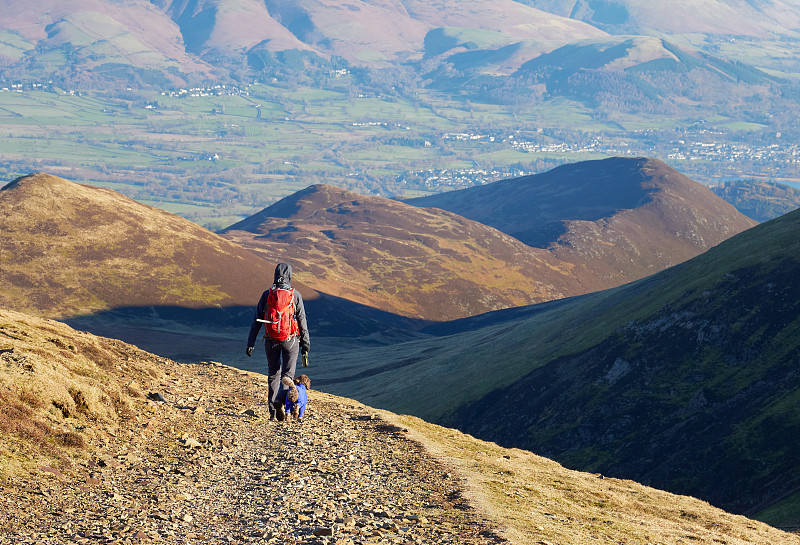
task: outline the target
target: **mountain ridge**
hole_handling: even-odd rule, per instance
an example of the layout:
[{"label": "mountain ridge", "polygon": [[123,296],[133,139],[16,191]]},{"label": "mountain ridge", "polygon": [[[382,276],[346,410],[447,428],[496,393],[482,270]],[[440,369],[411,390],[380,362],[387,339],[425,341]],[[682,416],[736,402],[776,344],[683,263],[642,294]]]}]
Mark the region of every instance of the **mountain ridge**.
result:
[{"label": "mountain ridge", "polygon": [[733,235],[757,224],[714,195],[711,191],[655,159],[619,157],[569,164],[544,173],[436,195],[406,200],[409,204],[442,208],[494,227],[532,246],[546,248],[558,259],[569,262],[586,262],[603,281],[599,287],[607,288],[645,276],[693,257]]},{"label": "mountain ridge", "polygon": [[614,158],[566,165],[545,173],[401,202],[366,196],[325,185],[312,186],[288,197],[220,232],[223,236],[246,248],[302,263],[296,274],[317,290],[414,318],[443,321],[610,288],[648,275],[692,257],[732,235],[756,224],[704,187],[653,159]]},{"label": "mountain ridge", "polygon": [[[258,258],[249,252],[180,217],[136,202],[112,190],[77,184],[45,173],[37,173],[22,177],[4,186],[0,191],[4,267],[2,304],[9,307],[12,302],[8,295],[24,286],[32,308],[58,317],[121,306],[180,305],[192,308],[251,304],[252,294],[265,284],[270,276]],[[69,295],[61,292],[57,300],[51,299],[50,291],[69,288]]]},{"label": "mountain ridge", "polygon": [[[142,347],[182,361],[197,361],[225,355],[244,367],[249,364],[242,347],[259,297],[272,283],[277,257],[263,254],[263,258],[181,217],[135,201],[112,190],[74,183],[43,172],[21,177],[0,189],[0,256],[4,273],[0,276],[0,305],[42,316],[64,319],[81,329],[136,342]],[[307,310],[315,316],[311,326],[312,335],[323,329],[333,336],[383,335],[386,330],[413,329],[408,321],[318,291],[296,279],[293,284],[303,295]]]}]

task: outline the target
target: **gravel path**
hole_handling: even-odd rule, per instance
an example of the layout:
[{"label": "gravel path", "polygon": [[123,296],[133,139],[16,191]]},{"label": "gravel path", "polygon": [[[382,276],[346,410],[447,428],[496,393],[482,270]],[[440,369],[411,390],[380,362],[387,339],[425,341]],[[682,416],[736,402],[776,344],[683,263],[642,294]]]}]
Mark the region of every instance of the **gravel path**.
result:
[{"label": "gravel path", "polygon": [[462,481],[406,437],[405,431],[386,422],[356,402],[313,391],[303,422],[270,422],[263,402],[266,378],[218,364],[188,365],[166,362],[167,376],[158,392],[166,401],[141,400],[135,416],[114,429],[96,430],[92,456],[62,472],[42,465],[40,475],[2,481],[0,544],[122,543],[415,544],[487,544],[504,542],[463,497]]}]

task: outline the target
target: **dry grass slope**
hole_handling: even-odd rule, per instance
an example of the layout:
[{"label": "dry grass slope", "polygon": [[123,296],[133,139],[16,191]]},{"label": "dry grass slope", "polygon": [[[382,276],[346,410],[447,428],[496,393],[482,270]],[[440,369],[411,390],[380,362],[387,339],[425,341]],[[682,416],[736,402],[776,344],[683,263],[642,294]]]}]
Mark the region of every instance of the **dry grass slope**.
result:
[{"label": "dry grass slope", "polygon": [[43,465],[65,470],[77,460],[86,458],[91,445],[102,443],[102,438],[115,430],[126,420],[135,416],[135,401],[142,399],[148,386],[163,375],[157,357],[117,340],[99,338],[93,335],[76,331],[59,322],[41,319],[11,311],[0,310],[0,473],[6,475],[27,472]]},{"label": "dry grass slope", "polygon": [[624,544],[681,544],[771,545],[800,543],[799,537],[738,515],[732,515],[695,498],[672,494],[644,486],[632,481],[609,478],[600,475],[569,470],[557,463],[524,450],[503,448],[452,429],[437,426],[413,417],[380,412],[386,419],[411,430],[411,435],[422,443],[432,454],[453,464],[458,472],[465,477],[471,497],[481,509],[501,525],[503,535],[514,543],[586,544],[591,543]]},{"label": "dry grass slope", "polygon": [[[28,484],[66,483],[83,473],[72,469],[92,465],[87,460],[107,459],[105,451],[114,447],[123,453],[107,463],[129,463],[134,441],[158,443],[162,457],[170,448],[170,433],[179,435],[178,422],[193,423],[200,416],[172,409],[161,433],[149,433],[159,410],[144,401],[143,392],[167,385],[175,397],[195,396],[202,391],[218,397],[217,388],[225,383],[233,400],[246,400],[259,376],[218,365],[211,373],[203,373],[203,366],[175,364],[119,342],[74,331],[63,324],[7,311],[0,311],[0,394],[3,398],[0,481],[6,487],[22,475]],[[462,496],[510,543],[721,544],[800,544],[800,538],[739,516],[733,516],[693,498],[675,496],[633,483],[568,470],[553,462],[521,450],[508,450],[449,429],[428,424],[418,419],[374,410],[346,399],[312,391],[312,401],[318,411],[351,410],[359,414],[377,414],[365,419],[388,422],[392,433],[405,433],[463,480]],[[222,435],[214,419],[227,419],[229,409],[211,410],[202,413],[203,444],[235,447],[233,438]],[[42,500],[50,515],[67,529],[70,518],[77,520],[85,513],[59,507],[61,498],[24,495]],[[155,479],[167,459],[156,457],[152,461],[137,458],[136,469]],[[492,537],[463,539],[456,533],[449,538],[455,543],[492,542]],[[178,521],[154,511],[172,528],[183,530],[179,522],[189,520],[184,513]],[[221,518],[216,523],[240,532],[237,518]],[[129,491],[108,493],[108,503],[119,503]],[[176,501],[187,507],[192,497],[182,493]],[[353,456],[353,469],[365,470],[364,462]],[[261,452],[243,453],[246,459],[257,459]],[[239,451],[223,449],[219,456],[229,456]],[[191,460],[191,455],[177,453],[179,459]],[[234,498],[244,491],[224,491]],[[342,414],[330,412],[328,418],[343,418]],[[86,494],[96,485],[87,481]],[[249,528],[249,513],[241,522]],[[349,436],[345,440],[359,442],[361,438]],[[154,467],[139,467],[154,462]],[[204,471],[202,463],[195,471]]]},{"label": "dry grass slope", "polygon": [[223,236],[257,253],[282,258],[298,264],[295,270],[297,278],[319,291],[406,316],[440,321],[459,318],[498,309],[546,301],[588,291],[584,281],[589,275],[577,276],[571,264],[553,258],[547,251],[530,247],[492,228],[445,211],[416,207],[385,198],[364,196],[331,186],[316,185],[297,193],[223,231]]},{"label": "dry grass slope", "polygon": [[271,278],[271,269],[253,254],[182,218],[136,202],[110,190],[77,184],[48,174],[36,173],[17,180],[0,189],[0,260],[4,269],[0,281],[0,303],[5,307],[59,318],[118,307],[166,305],[200,308],[241,304],[250,305]]}]

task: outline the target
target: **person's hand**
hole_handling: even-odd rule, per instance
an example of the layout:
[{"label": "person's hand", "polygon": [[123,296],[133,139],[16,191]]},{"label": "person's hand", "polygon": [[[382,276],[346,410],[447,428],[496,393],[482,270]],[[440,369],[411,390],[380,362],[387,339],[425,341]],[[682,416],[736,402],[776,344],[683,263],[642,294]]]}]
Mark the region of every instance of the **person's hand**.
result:
[{"label": "person's hand", "polygon": [[308,362],[308,351],[309,350],[306,349],[302,350],[302,366],[304,367],[308,367],[309,363]]},{"label": "person's hand", "polygon": [[251,357],[254,349],[253,345],[246,348],[246,353],[248,357]]}]

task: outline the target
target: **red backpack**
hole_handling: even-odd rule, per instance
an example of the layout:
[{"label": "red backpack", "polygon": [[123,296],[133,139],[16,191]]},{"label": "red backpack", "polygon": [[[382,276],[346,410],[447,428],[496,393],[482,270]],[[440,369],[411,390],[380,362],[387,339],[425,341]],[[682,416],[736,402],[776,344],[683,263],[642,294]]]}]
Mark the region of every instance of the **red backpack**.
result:
[{"label": "red backpack", "polygon": [[267,299],[267,303],[265,313],[265,332],[268,337],[274,340],[281,341],[286,340],[299,333],[299,328],[295,316],[294,293],[294,288],[276,288],[270,290]]}]

